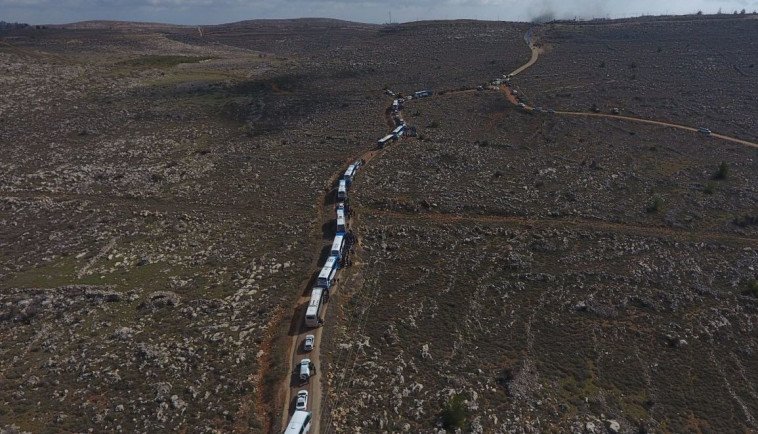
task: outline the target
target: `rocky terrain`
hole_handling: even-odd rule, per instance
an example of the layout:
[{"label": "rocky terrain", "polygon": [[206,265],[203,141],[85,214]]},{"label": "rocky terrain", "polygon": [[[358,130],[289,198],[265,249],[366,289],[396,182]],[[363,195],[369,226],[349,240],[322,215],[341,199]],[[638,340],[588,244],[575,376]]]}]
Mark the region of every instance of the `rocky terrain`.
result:
[{"label": "rocky terrain", "polygon": [[[527,24],[460,21],[377,26],[329,20],[245,21],[207,28],[99,22],[6,31],[0,41],[0,141],[6,150],[0,168],[0,430],[35,432],[278,432],[285,403],[276,391],[290,380],[284,358],[293,308],[327,234],[317,215],[334,174],[375,145],[388,128],[386,88],[406,93],[428,87],[443,94],[405,104],[404,119],[419,130],[419,137],[401,139],[362,168],[351,193],[360,247],[331,303],[320,351],[325,390],[321,428],[335,432],[747,432],[758,429],[756,337],[758,238],[756,150],[705,135],[607,119],[528,113],[510,104],[500,90],[472,90],[528,61]],[[558,109],[621,108],[625,114],[681,122],[754,141],[751,75],[755,21],[743,16],[715,21],[705,16],[696,20],[619,22],[591,25],[555,23],[532,30],[545,51],[536,64],[513,80],[531,102]],[[653,99],[640,99],[641,88],[657,90]]]},{"label": "rocky terrain", "polygon": [[[372,49],[357,60],[351,52],[365,52],[350,39],[335,38],[331,45],[315,49],[297,22],[274,22],[278,31],[254,40],[244,34],[267,28],[272,23],[252,22],[201,29],[164,25],[100,22],[7,31],[0,43],[1,139],[6,153],[0,164],[0,313],[1,429],[35,432],[91,431],[98,432],[222,431],[276,431],[279,402],[274,394],[289,369],[281,363],[291,308],[323,237],[315,211],[332,175],[354,156],[371,148],[386,129],[384,87],[400,82],[390,80],[401,69],[411,91],[422,87],[427,76],[441,86],[463,81],[463,66],[449,57],[435,59],[439,67],[427,75],[420,74],[427,60],[410,70],[401,65],[421,49],[406,50],[390,63],[379,60],[398,50],[382,41],[403,41],[384,28],[329,21],[325,24],[336,33],[358,33],[358,41]],[[526,49],[519,41],[520,25],[466,23],[438,26],[433,24],[409,26],[422,40],[438,38],[437,55],[446,54],[443,42],[460,35],[481,40],[484,49],[470,60],[480,81],[518,64]],[[282,31],[292,43],[281,49]],[[319,20],[304,23],[319,27]]]}]

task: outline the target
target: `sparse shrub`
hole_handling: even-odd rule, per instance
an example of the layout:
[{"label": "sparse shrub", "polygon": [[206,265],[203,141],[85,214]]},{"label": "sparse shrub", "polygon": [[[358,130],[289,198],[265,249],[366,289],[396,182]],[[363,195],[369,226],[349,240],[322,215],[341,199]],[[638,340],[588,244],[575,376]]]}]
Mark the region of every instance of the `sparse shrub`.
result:
[{"label": "sparse shrub", "polygon": [[758,216],[754,215],[746,214],[743,216],[734,218],[732,222],[736,225],[740,227],[745,227],[754,225],[758,225]]},{"label": "sparse shrub", "polygon": [[719,166],[718,170],[712,175],[711,179],[714,180],[722,180],[727,178],[728,174],[728,168],[729,170],[727,163],[722,161]]},{"label": "sparse shrub", "polygon": [[711,180],[707,182],[707,183],[703,190],[704,193],[707,194],[713,194],[716,190],[716,184]]},{"label": "sparse shrub", "polygon": [[661,210],[663,205],[663,201],[661,197],[656,195],[652,199],[646,210],[649,213],[655,213]]},{"label": "sparse shrub", "polygon": [[628,65],[629,69],[636,69],[637,67],[637,66],[636,62],[632,62]]},{"label": "sparse shrub", "polygon": [[428,128],[438,128],[439,126],[439,122],[437,120],[433,120],[429,125]]},{"label": "sparse shrub", "polygon": [[757,298],[758,298],[758,280],[754,279],[750,279],[747,283],[747,288],[743,291],[743,295],[751,296]]},{"label": "sparse shrub", "polygon": [[601,61],[600,65],[599,63],[599,68],[604,68],[606,66],[606,62],[605,61]]},{"label": "sparse shrub", "polygon": [[456,394],[449,399],[444,406],[440,414],[445,429],[450,429],[463,428],[466,421],[466,417],[467,409],[462,395]]}]

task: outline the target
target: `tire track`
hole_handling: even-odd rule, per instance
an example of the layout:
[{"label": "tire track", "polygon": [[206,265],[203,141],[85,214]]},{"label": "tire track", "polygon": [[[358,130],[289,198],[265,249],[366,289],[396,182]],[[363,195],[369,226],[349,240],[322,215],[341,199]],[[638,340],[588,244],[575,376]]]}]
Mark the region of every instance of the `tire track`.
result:
[{"label": "tire track", "polygon": [[432,212],[417,213],[371,209],[367,207],[356,208],[366,215],[378,216],[404,220],[411,220],[432,221],[445,224],[454,224],[468,222],[495,224],[507,224],[541,228],[554,227],[565,227],[582,228],[605,231],[663,238],[672,238],[687,241],[711,241],[734,242],[751,246],[758,244],[758,237],[754,237],[720,232],[704,231],[695,232],[684,229],[656,226],[646,226],[598,220],[571,218],[551,218],[537,217],[533,218],[513,216],[448,214]]}]

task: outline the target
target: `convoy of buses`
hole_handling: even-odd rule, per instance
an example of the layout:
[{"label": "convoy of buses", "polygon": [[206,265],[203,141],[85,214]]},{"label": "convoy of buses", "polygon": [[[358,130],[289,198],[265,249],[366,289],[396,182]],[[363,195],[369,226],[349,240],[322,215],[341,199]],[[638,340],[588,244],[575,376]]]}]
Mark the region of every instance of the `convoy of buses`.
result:
[{"label": "convoy of buses", "polygon": [[[337,189],[336,224],[336,233],[327,260],[320,270],[314,286],[311,291],[311,296],[306,309],[304,321],[307,328],[316,328],[323,324],[322,311],[330,290],[334,284],[341,262],[345,260],[352,240],[352,234],[347,232],[347,217],[349,209],[348,192],[356,172],[363,163],[363,160],[359,159],[348,167],[339,181]],[[304,434],[309,432],[312,424],[312,412],[305,410],[295,410],[286,429],[284,434]],[[393,100],[393,116],[397,126],[391,133],[379,141],[379,149],[383,148],[386,142],[398,140],[406,131],[406,125],[400,116],[403,98]],[[312,364],[309,359],[302,359],[298,364],[298,371],[301,381],[307,382],[310,376],[310,368]]]}]

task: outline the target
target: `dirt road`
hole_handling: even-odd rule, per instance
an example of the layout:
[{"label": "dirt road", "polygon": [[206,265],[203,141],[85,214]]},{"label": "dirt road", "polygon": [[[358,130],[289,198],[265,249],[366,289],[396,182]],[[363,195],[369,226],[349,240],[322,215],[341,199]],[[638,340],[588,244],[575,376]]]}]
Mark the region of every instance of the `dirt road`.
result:
[{"label": "dirt road", "polygon": [[[572,116],[599,117],[663,126],[694,132],[698,132],[697,128],[685,125],[635,117],[602,113],[586,112],[580,112],[556,110],[554,114]],[[530,60],[525,64],[513,71],[510,75],[515,76],[535,64],[543,50],[541,47],[536,47],[532,42],[529,46],[532,53]],[[711,133],[710,136],[727,141],[746,146],[758,148],[758,143],[756,143],[733,137],[715,133]],[[502,86],[505,95],[508,100],[516,106],[519,102],[515,96],[511,93],[511,88],[506,86]],[[524,110],[535,110],[530,106],[526,106]]]},{"label": "dirt road", "polygon": [[[698,129],[690,126],[666,122],[634,117],[601,113],[583,112],[561,111],[556,110],[554,114],[573,116],[598,117],[622,120],[626,121],[656,125],[694,132],[698,132]],[[758,148],[758,143],[755,143],[737,138],[715,133],[711,133],[710,136],[742,145]],[[529,106],[527,109],[531,109]]]},{"label": "dirt road", "polygon": [[[318,262],[322,249],[326,244],[322,240],[314,250],[314,260],[309,268],[305,277],[305,282],[299,290],[301,295],[291,309],[293,313],[291,321],[289,349],[287,353],[287,363],[291,371],[295,370],[295,365],[304,358],[309,358],[316,368],[316,374],[312,376],[308,383],[300,386],[298,379],[293,373],[289,377],[289,381],[285,381],[280,392],[284,400],[282,411],[282,430],[284,430],[294,409],[297,393],[301,390],[307,390],[309,394],[308,408],[313,414],[311,433],[320,434],[320,417],[323,411],[322,406],[322,399],[325,389],[322,383],[322,376],[320,352],[323,333],[328,324],[317,328],[308,328],[304,323],[304,310],[310,299],[310,292],[311,277],[319,270]],[[329,201],[330,197],[336,194],[336,189],[332,188],[319,198],[317,206],[318,212],[316,227],[320,228],[334,219],[334,204]],[[345,166],[359,159],[364,159],[364,165],[357,172],[359,176],[361,170],[383,151],[374,149],[354,156],[346,162]],[[303,350],[303,342],[308,334],[314,334],[314,348],[310,353]],[[337,293],[345,277],[345,271],[341,271],[336,284],[330,288],[331,294]],[[333,186],[344,172],[345,167],[341,167],[339,171],[335,172],[328,180],[328,185]],[[326,302],[322,310],[322,317],[326,317],[326,313],[330,303]]]}]

